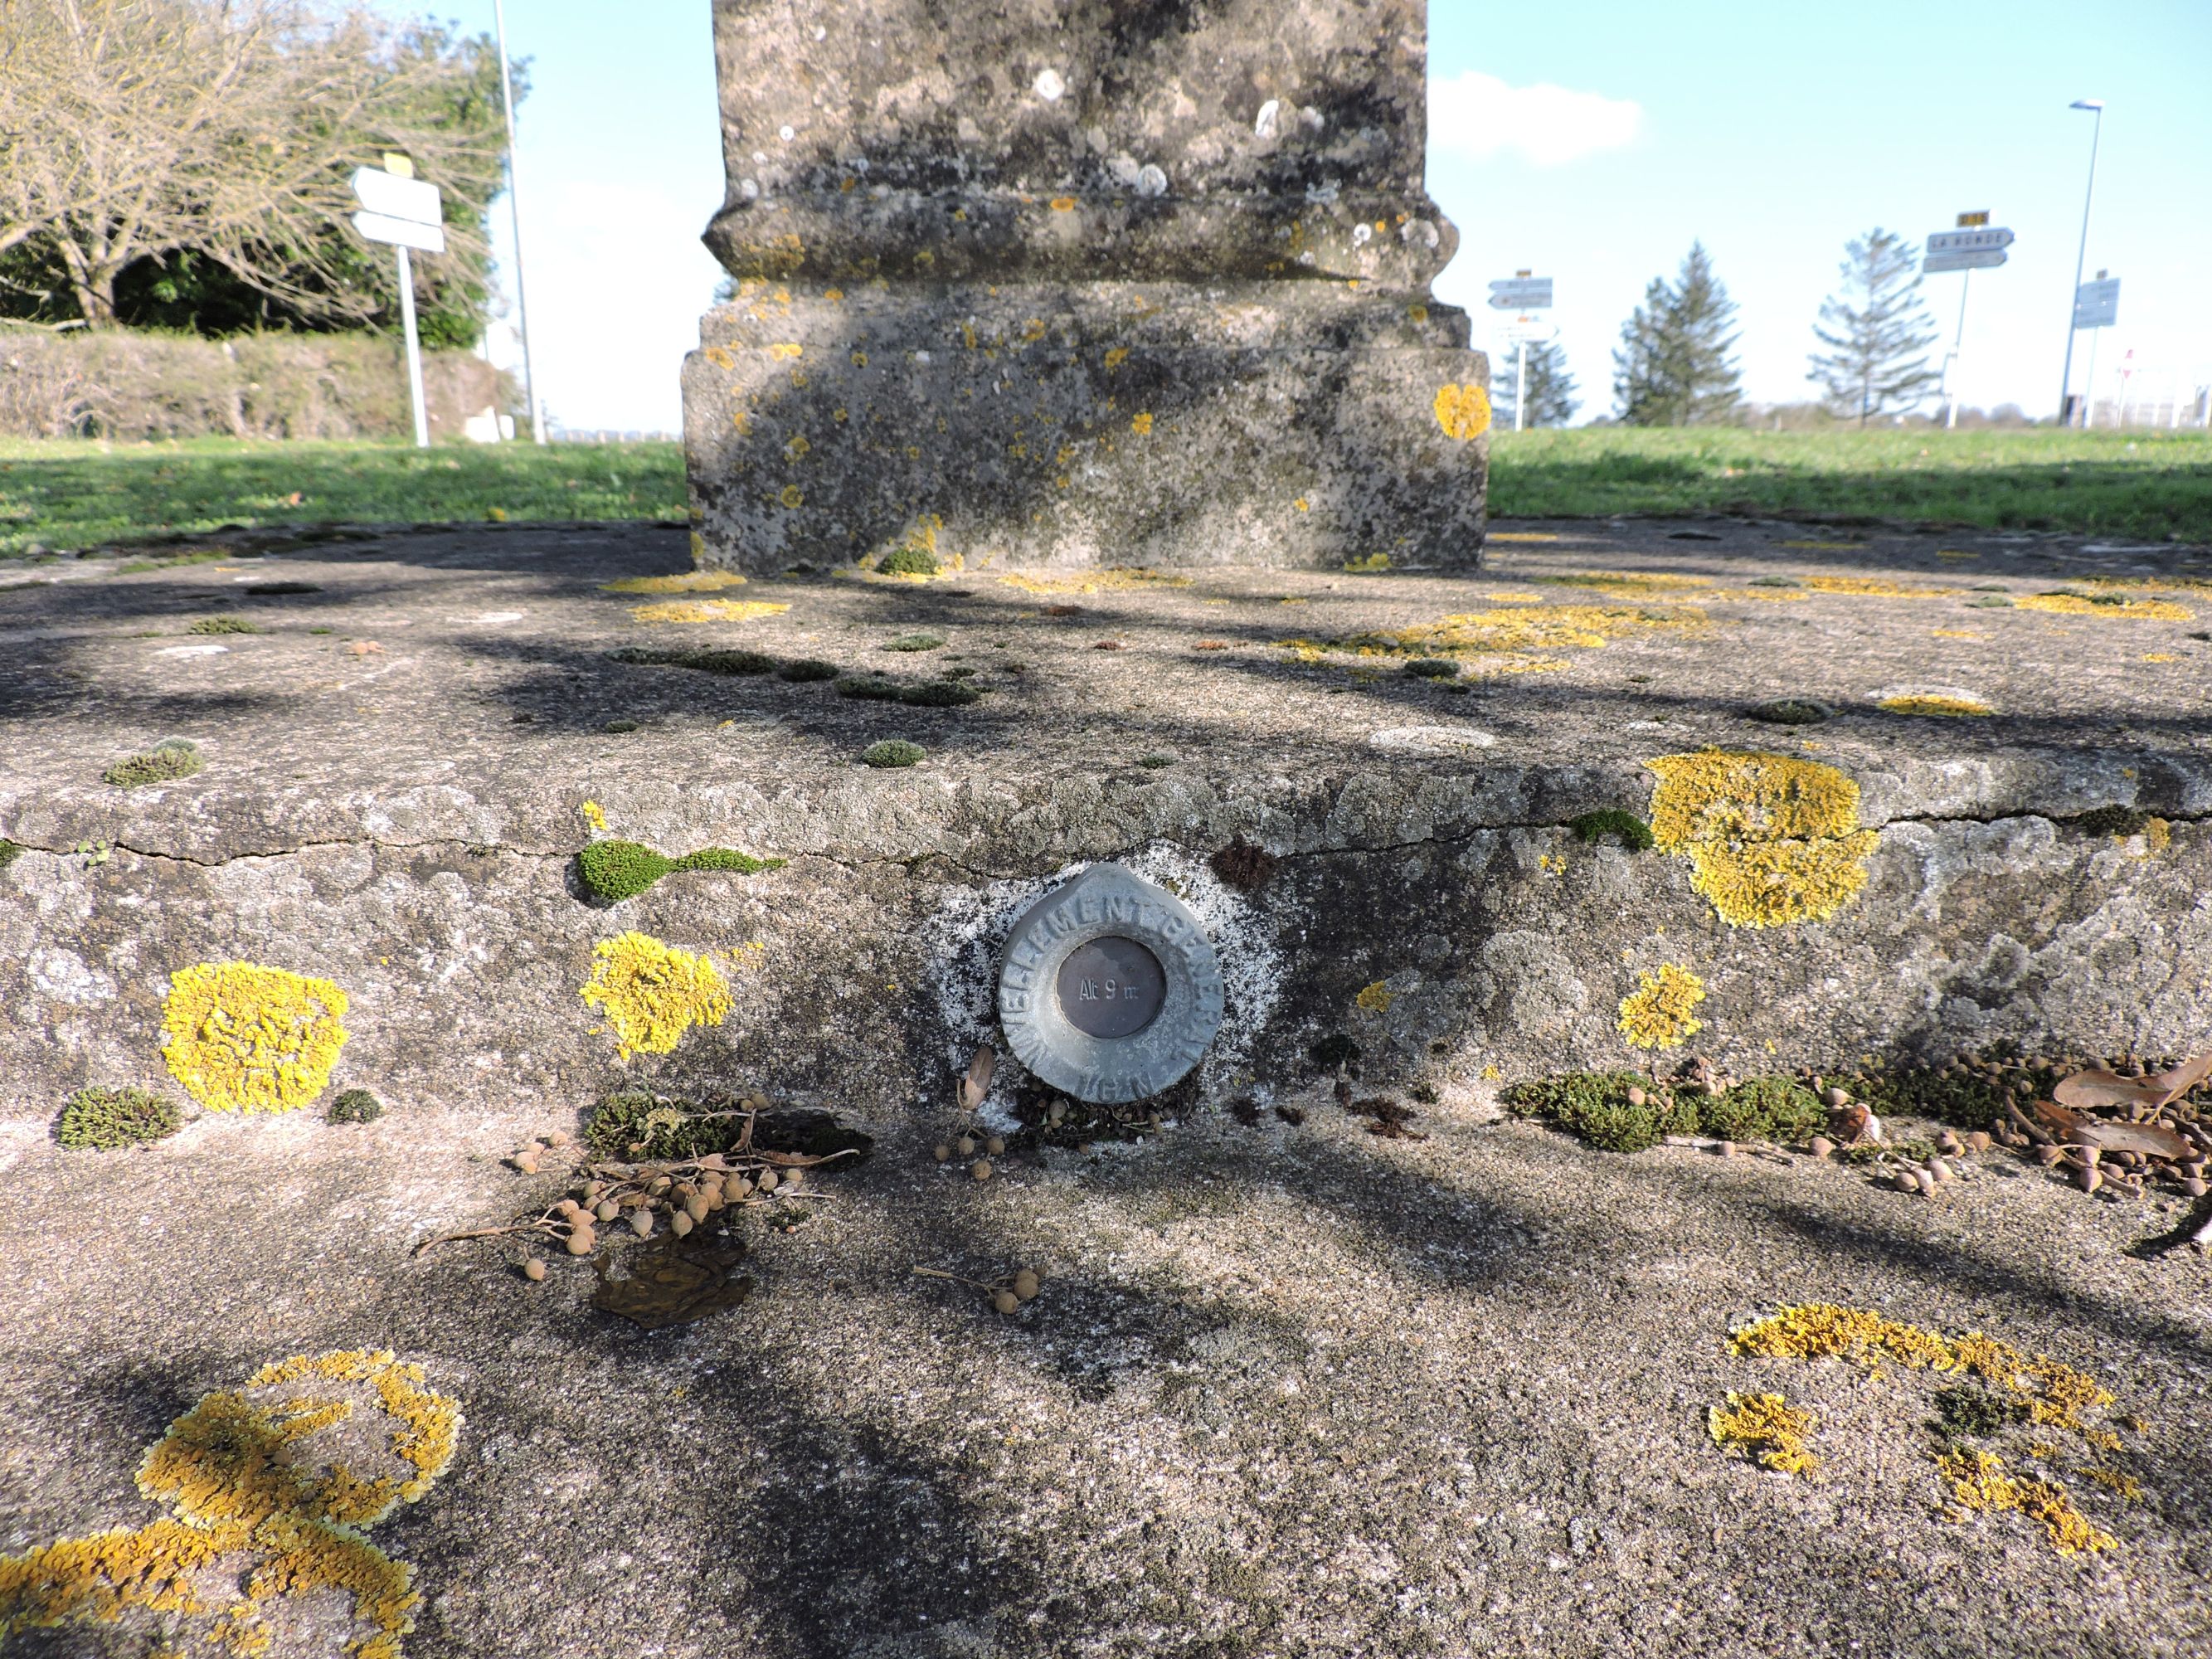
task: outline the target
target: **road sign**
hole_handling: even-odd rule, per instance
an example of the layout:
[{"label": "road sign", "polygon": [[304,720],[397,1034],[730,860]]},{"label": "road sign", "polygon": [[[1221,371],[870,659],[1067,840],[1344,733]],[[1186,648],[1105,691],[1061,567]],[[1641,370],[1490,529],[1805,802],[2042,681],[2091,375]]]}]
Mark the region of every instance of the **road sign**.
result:
[{"label": "road sign", "polygon": [[362,210],[351,216],[351,224],[364,239],[441,254],[447,250],[442,227]]},{"label": "road sign", "polygon": [[1923,274],[1932,274],[2002,266],[2007,262],[2008,256],[2002,248],[1943,254],[1931,254],[1923,262]]},{"label": "road sign", "polygon": [[1983,228],[1933,233],[1926,239],[1925,252],[1933,255],[2001,249],[2008,246],[2014,240],[2014,232],[2005,228]]},{"label": "road sign", "polygon": [[371,214],[428,225],[439,225],[442,220],[439,189],[433,183],[363,167],[354,171],[350,182],[357,201]]},{"label": "road sign", "polygon": [[2077,288],[2073,323],[2075,329],[2094,329],[2116,325],[2120,278],[2101,278],[2080,284]]},{"label": "road sign", "polygon": [[1495,309],[1517,311],[1548,308],[1553,305],[1553,279],[1518,278],[1491,281],[1489,305]]}]

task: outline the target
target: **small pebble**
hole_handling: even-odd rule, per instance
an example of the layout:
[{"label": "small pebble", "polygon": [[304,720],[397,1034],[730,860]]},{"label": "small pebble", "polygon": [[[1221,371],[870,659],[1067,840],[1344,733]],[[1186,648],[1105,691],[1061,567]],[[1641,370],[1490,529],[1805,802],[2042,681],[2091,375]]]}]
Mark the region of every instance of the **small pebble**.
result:
[{"label": "small pebble", "polygon": [[1038,1274],[1033,1270],[1023,1269],[1015,1275],[1012,1285],[1013,1292],[1021,1301],[1034,1299],[1041,1291],[1041,1283]]},{"label": "small pebble", "polygon": [[986,1139],[985,1151],[990,1155],[994,1157],[1003,1154],[1006,1147],[1002,1138],[994,1135]]},{"label": "small pebble", "polygon": [[990,1179],[994,1172],[992,1164],[988,1158],[978,1158],[969,1167],[969,1173],[975,1181],[983,1182]]},{"label": "small pebble", "polygon": [[1734,1158],[1737,1152],[1736,1145],[1732,1140],[1722,1139],[1716,1144],[1715,1150],[1719,1156],[1725,1158]]},{"label": "small pebble", "polygon": [[996,1311],[1002,1315],[1010,1315],[1017,1311],[1020,1304],[1015,1294],[1010,1291],[1001,1290],[994,1294],[993,1300]]},{"label": "small pebble", "polygon": [[525,1278],[532,1282],[543,1281],[546,1275],[545,1262],[533,1255],[526,1260],[522,1266],[522,1271]]}]

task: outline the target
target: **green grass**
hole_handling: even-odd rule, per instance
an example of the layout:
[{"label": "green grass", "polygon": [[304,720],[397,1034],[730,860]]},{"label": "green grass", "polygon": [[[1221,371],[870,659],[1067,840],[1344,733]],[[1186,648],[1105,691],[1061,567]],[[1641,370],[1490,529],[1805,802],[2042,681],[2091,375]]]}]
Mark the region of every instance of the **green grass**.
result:
[{"label": "green grass", "polygon": [[1598,428],[1492,433],[1490,510],[1498,517],[1569,517],[1710,511],[1814,517],[1929,520],[1995,528],[2049,529],[2117,536],[2212,541],[2212,434],[2046,430],[1774,433],[1717,428],[1683,429]]},{"label": "green grass", "polygon": [[404,445],[366,442],[265,443],[220,440],[139,445],[80,441],[0,440],[0,558],[21,556],[36,545],[60,552],[210,533],[230,526],[253,528],[371,521],[431,522],[549,520],[684,521],[686,507],[680,447],[668,441],[617,445],[458,445],[419,451]]},{"label": "green grass", "polygon": [[[1766,433],[1735,428],[1600,428],[1493,434],[1492,511],[1502,519],[1726,511],[1816,518],[1922,520],[2142,538],[2212,540],[2212,436],[2198,433],[2025,431]],[[392,443],[262,443],[216,440],[137,446],[76,441],[0,441],[0,558],[210,533],[225,527],[309,526],[343,522],[617,520],[683,522],[686,503],[678,444],[447,446],[425,452]]]}]

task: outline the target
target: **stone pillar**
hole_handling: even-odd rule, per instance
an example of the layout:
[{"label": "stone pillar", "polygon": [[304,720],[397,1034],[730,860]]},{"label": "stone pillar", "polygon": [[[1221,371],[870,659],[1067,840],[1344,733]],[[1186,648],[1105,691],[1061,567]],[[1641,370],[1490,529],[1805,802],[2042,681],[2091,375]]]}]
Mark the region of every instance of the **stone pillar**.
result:
[{"label": "stone pillar", "polygon": [[727,197],[705,240],[735,280],[736,298],[708,313],[684,371],[687,465],[701,560],[754,571],[876,563],[909,547],[964,568],[1091,564],[1474,567],[1483,537],[1489,374],[1462,312],[1428,295],[1457,238],[1424,191],[1425,13],[1423,0],[714,0]]}]

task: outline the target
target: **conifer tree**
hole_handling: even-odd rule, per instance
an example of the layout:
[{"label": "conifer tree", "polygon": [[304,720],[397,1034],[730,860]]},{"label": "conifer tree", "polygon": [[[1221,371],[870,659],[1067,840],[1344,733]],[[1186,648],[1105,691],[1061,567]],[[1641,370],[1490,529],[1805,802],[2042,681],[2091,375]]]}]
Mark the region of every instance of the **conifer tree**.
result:
[{"label": "conifer tree", "polygon": [[1740,374],[1732,353],[1738,336],[1730,330],[1737,308],[1712,270],[1710,257],[1700,242],[1693,242],[1674,284],[1656,277],[1646,289],[1644,302],[1623,325],[1620,347],[1615,350],[1615,393],[1622,422],[1636,425],[1690,425],[1726,421],[1740,403]]},{"label": "conifer tree", "polygon": [[1863,428],[1869,419],[1916,407],[1941,378],[1929,365],[1927,351],[1938,335],[1920,297],[1919,249],[1878,227],[1847,243],[1845,259],[1838,265],[1844,287],[1823,301],[1814,332],[1828,352],[1811,354],[1808,378],[1821,386],[1832,412],[1856,419]]},{"label": "conifer tree", "polygon": [[[1529,342],[1525,349],[1528,388],[1525,424],[1531,427],[1565,425],[1579,406],[1575,380],[1567,368],[1564,351],[1558,341]],[[1492,403],[1501,422],[1517,407],[1516,398],[1522,353],[1518,348],[1500,350],[1493,373]]]}]

